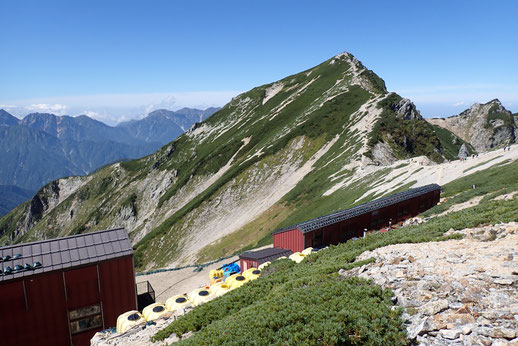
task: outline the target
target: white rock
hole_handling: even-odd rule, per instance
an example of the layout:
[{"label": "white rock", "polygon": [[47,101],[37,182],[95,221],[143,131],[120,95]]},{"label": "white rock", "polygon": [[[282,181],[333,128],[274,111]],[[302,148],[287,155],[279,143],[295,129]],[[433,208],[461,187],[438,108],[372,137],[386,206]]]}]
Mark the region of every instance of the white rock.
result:
[{"label": "white rock", "polygon": [[443,338],[453,340],[459,338],[461,334],[463,334],[461,330],[455,329],[442,329],[444,330],[440,330],[440,334]]}]

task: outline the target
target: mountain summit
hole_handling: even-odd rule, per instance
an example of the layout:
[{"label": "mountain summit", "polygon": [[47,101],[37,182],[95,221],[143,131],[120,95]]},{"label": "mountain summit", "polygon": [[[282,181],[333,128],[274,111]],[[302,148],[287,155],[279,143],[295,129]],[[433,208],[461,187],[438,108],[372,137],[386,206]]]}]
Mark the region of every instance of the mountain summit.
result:
[{"label": "mountain summit", "polygon": [[310,69],[275,82],[257,87],[236,97],[216,113],[155,153],[142,159],[111,165],[87,177],[58,180],[41,189],[31,202],[19,207],[0,221],[0,232],[2,239],[16,242],[116,227],[126,227],[136,248],[136,264],[141,268],[183,263],[217,257],[258,242],[276,228],[326,214],[377,197],[373,195],[364,196],[368,186],[377,183],[385,170],[372,169],[406,157],[427,156],[427,160],[441,162],[463,144],[446,143],[454,149],[446,151],[433,126],[424,121],[412,102],[387,91],[384,81],[349,53],[342,53]]},{"label": "mountain summit", "polygon": [[468,109],[457,115],[446,118],[438,118],[426,119],[432,124],[445,128],[472,145],[477,152],[483,152],[497,147],[501,147],[508,144],[515,143],[518,132],[518,125],[510,111],[505,108],[497,98],[487,103],[483,104],[476,103]]}]

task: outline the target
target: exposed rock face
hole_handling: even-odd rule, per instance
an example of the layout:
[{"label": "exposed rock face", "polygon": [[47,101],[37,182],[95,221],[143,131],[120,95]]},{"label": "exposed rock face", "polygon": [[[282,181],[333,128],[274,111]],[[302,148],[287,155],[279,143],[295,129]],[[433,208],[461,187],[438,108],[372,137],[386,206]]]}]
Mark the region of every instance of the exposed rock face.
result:
[{"label": "exposed rock face", "polygon": [[469,153],[467,149],[465,144],[462,144],[462,145],[459,151],[458,156],[459,158],[463,158],[463,159],[469,156]]},{"label": "exposed rock face", "polygon": [[389,165],[396,161],[397,160],[393,155],[391,149],[388,144],[382,142],[378,142],[373,148],[372,151],[373,161],[379,164],[384,165]]},{"label": "exposed rock face", "polygon": [[400,102],[393,106],[393,110],[397,113],[398,116],[405,120],[411,120],[420,119],[422,118],[419,112],[416,108],[413,102],[408,99],[404,98],[403,97]]},{"label": "exposed rock face", "polygon": [[[39,190],[30,201],[27,209],[27,213],[23,219],[19,221],[14,232],[9,235],[9,239],[13,240],[25,234],[36,224],[42,219],[45,214],[49,212],[90,180],[88,177],[69,177],[51,182]],[[71,210],[69,214],[73,215],[73,210]]]},{"label": "exposed rock face", "polygon": [[507,223],[457,231],[451,230],[444,235],[459,233],[465,235],[465,239],[440,242],[392,245],[363,253],[357,260],[362,260],[374,257],[376,262],[348,271],[341,271],[340,274],[346,276],[356,275],[363,278],[372,279],[376,284],[393,290],[397,299],[397,304],[405,309],[404,318],[410,338],[423,345],[441,345],[445,344],[466,345],[478,344],[491,345],[518,342],[518,298],[516,294],[518,283],[518,251],[515,245],[518,241],[518,222]]},{"label": "exposed rock face", "polygon": [[456,116],[449,117],[444,119],[437,118],[433,119],[426,119],[431,123],[442,127],[449,130],[454,133],[459,137],[468,142],[479,152],[484,152],[496,147],[500,147],[508,144],[515,143],[518,129],[514,118],[510,111],[505,109],[499,100],[495,99],[485,104],[480,104],[476,103],[472,107]]}]

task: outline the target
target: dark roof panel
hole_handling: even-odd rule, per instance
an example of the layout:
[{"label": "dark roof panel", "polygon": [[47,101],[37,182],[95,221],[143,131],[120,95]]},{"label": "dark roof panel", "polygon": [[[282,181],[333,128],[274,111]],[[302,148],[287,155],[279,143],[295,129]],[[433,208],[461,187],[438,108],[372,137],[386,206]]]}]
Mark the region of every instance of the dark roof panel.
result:
[{"label": "dark roof panel", "polygon": [[105,233],[101,233],[102,243],[106,244],[110,242],[111,242],[111,240],[109,234]]},{"label": "dark roof panel", "polygon": [[77,245],[78,247],[82,247],[86,246],[85,238],[83,237],[80,237],[76,238]]},{"label": "dark roof panel", "polygon": [[22,250],[22,254],[25,258],[27,256],[31,256],[32,252],[32,247],[23,247]]},{"label": "dark roof panel", "polygon": [[108,239],[108,242],[106,242],[103,244],[105,253],[108,254],[113,252],[114,251],[113,248],[112,244],[111,244]]},{"label": "dark roof panel", "polygon": [[50,251],[50,243],[46,242],[42,243],[41,244],[41,249],[42,253],[49,253]]},{"label": "dark roof panel", "polygon": [[61,260],[64,265],[71,261],[70,251],[62,251],[61,254]]},{"label": "dark roof panel", "polygon": [[94,244],[100,244],[102,243],[102,239],[100,235],[98,234],[93,234],[92,236]]},{"label": "dark roof panel", "polygon": [[72,261],[76,261],[80,259],[79,253],[78,249],[71,249],[70,252],[70,256]]},{"label": "dark roof panel", "polygon": [[97,254],[96,255],[96,250],[94,245],[92,244],[88,244],[90,245],[86,247],[87,253],[87,258],[95,258]]},{"label": "dark roof panel", "polygon": [[33,244],[32,247],[31,252],[33,256],[36,255],[38,255],[42,253],[41,248],[41,244],[37,243],[39,244]]},{"label": "dark roof panel", "polygon": [[118,242],[114,242],[112,243],[114,251],[114,252],[118,252],[122,251],[122,247],[120,243]]},{"label": "dark roof panel", "polygon": [[113,258],[131,255],[133,251],[126,232],[123,228],[120,229],[108,230],[71,236],[69,237],[45,240],[31,243],[0,247],[0,256],[12,256],[19,253],[23,256],[18,259],[13,259],[0,263],[0,267],[2,270],[9,265],[12,269],[17,264],[23,265],[28,264],[32,266],[35,261],[41,262],[42,266],[33,270],[28,270],[6,275],[0,275],[0,282],[24,276],[28,276],[38,273],[69,268],[82,264],[86,264],[98,262],[109,258]]},{"label": "dark roof panel", "polygon": [[68,246],[69,249],[76,248],[77,246],[77,242],[75,237],[70,237],[72,238],[67,238]]},{"label": "dark roof panel", "polygon": [[239,255],[240,260],[241,259],[257,261],[260,265],[261,264],[268,261],[272,261],[280,257],[284,256],[288,256],[292,254],[291,250],[273,247],[274,248],[269,248],[261,250],[255,251],[249,251]]},{"label": "dark roof panel", "polygon": [[408,190],[365,203],[351,208],[320,217],[294,225],[274,231],[273,234],[283,233],[284,232],[295,229],[299,229],[303,234],[341,221],[379,209],[407,200],[414,198],[429,192],[442,189],[438,184],[430,184],[424,186]]},{"label": "dark roof panel", "polygon": [[59,251],[60,247],[59,246],[59,239],[58,241],[50,242],[50,250],[51,252],[55,252]]},{"label": "dark roof panel", "polygon": [[100,243],[97,245],[95,245],[95,249],[97,254],[97,256],[101,256],[105,255],[104,246]]}]

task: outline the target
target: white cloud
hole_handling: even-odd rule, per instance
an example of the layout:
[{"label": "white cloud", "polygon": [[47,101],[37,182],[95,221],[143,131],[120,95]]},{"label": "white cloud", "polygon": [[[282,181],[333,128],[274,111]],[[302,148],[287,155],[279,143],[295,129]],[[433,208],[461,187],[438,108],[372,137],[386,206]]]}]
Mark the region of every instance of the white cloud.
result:
[{"label": "white cloud", "polygon": [[32,104],[24,107],[29,111],[32,111],[50,113],[58,115],[64,115],[70,107],[66,105],[62,104],[54,104],[39,103],[35,104]]},{"label": "white cloud", "polygon": [[89,117],[94,118],[102,117],[102,115],[100,113],[93,111],[86,110],[81,113]]},{"label": "white cloud", "polygon": [[459,101],[461,102],[457,102],[452,105],[452,106],[456,107],[460,106],[464,106],[467,104],[463,101]]},{"label": "white cloud", "polygon": [[172,95],[168,95],[170,96],[166,96],[163,100],[158,103],[154,104],[150,104],[144,107],[144,111],[143,112],[140,116],[141,119],[151,112],[158,109],[166,109],[171,110],[176,108],[176,98]]}]

